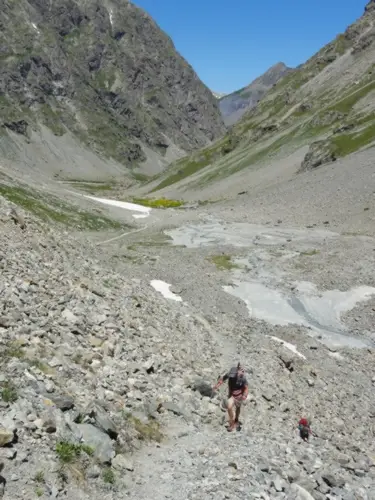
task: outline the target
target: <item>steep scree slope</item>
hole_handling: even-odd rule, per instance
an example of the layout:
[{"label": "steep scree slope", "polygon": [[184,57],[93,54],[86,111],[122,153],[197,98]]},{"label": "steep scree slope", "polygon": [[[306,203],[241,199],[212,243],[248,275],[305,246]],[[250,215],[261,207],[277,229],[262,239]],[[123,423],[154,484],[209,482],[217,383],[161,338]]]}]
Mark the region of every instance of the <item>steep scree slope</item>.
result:
[{"label": "steep scree slope", "polygon": [[[151,266],[140,279],[131,278],[135,262],[126,263],[121,250],[111,256],[106,248],[91,245],[82,234],[78,240],[26,212],[24,230],[7,215],[11,205],[0,196],[0,267],[2,278],[0,282],[0,473],[6,480],[4,500],[40,498],[73,498],[79,500],[118,500],[128,498],[212,500],[255,498],[282,500],[374,499],[375,473],[373,427],[374,349],[332,352],[315,340],[306,337],[306,331],[295,325],[273,326],[252,319],[232,323],[229,316],[216,310],[207,321],[189,302],[168,301],[150,287],[148,274],[155,275]],[[228,434],[223,425],[220,396],[225,396],[225,388],[215,397],[209,387],[236,356],[237,348],[248,371],[251,395],[241,416],[245,424],[241,433]],[[296,422],[302,414],[311,416],[316,435],[307,445],[301,442],[296,432]],[[271,335],[295,344],[303,358],[273,339]],[[0,498],[5,487],[0,478]]]},{"label": "steep scree slope", "polygon": [[205,87],[189,64],[177,53],[171,40],[144,11],[126,0],[54,0],[3,0],[0,15],[0,126],[1,150],[9,158],[14,150],[8,134],[10,130],[33,141],[32,130],[39,130],[43,123],[58,137],[70,133],[91,149],[124,165],[134,165],[144,162],[150,155],[153,159],[168,158],[206,145],[224,133],[225,128],[215,99],[209,89]]}]

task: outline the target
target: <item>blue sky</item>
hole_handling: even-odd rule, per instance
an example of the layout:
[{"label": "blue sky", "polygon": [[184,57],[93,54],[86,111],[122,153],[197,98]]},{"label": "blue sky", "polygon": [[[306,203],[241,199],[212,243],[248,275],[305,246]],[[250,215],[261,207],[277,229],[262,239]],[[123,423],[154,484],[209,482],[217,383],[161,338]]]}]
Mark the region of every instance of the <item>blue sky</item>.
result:
[{"label": "blue sky", "polygon": [[302,63],[364,13],[366,0],[278,0],[271,1],[231,0],[133,0],[134,3],[147,11],[165,32],[170,35],[181,55],[186,58],[207,86],[216,92],[230,92],[245,86],[275,63],[281,61],[292,67]]}]

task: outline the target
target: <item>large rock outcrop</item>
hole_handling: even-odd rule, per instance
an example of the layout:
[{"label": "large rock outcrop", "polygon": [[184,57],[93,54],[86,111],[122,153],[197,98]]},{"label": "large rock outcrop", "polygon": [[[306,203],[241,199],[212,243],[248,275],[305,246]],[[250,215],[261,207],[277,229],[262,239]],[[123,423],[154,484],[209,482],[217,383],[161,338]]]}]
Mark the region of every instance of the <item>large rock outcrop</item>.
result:
[{"label": "large rock outcrop", "polygon": [[299,172],[302,172],[314,169],[325,164],[333,162],[337,160],[337,153],[335,145],[329,140],[320,140],[312,143],[302,162],[300,167]]}]

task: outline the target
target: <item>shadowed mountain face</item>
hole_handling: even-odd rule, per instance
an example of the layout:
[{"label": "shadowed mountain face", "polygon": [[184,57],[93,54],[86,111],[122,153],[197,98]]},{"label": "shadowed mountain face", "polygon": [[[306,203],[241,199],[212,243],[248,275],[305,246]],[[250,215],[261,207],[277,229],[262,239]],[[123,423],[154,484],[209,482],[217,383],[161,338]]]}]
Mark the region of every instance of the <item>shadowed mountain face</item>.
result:
[{"label": "shadowed mountain face", "polygon": [[231,94],[225,96],[221,99],[219,104],[224,120],[227,125],[232,125],[242,117],[245,112],[253,108],[273,85],[277,83],[281,78],[291,71],[285,64],[280,62],[272,67],[259,77],[247,86]]},{"label": "shadowed mountain face", "polygon": [[223,134],[225,129],[216,100],[210,91],[200,80],[190,65],[177,53],[171,40],[145,12],[127,0],[53,0],[3,0],[0,15],[0,123],[3,135],[10,131],[26,136],[46,125],[57,136],[71,135],[97,153],[126,166],[142,163],[149,157],[165,159],[166,164],[169,157],[206,146]]}]

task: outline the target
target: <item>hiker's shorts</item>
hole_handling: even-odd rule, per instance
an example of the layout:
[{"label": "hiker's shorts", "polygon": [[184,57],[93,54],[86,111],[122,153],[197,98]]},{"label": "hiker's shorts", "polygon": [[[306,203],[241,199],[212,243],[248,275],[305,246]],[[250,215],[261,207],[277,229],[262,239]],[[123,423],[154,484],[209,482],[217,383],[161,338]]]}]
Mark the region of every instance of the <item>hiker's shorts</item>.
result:
[{"label": "hiker's shorts", "polygon": [[241,399],[234,398],[232,395],[227,401],[227,405],[229,408],[229,404],[230,405],[236,408],[240,408],[242,406],[243,400]]}]

